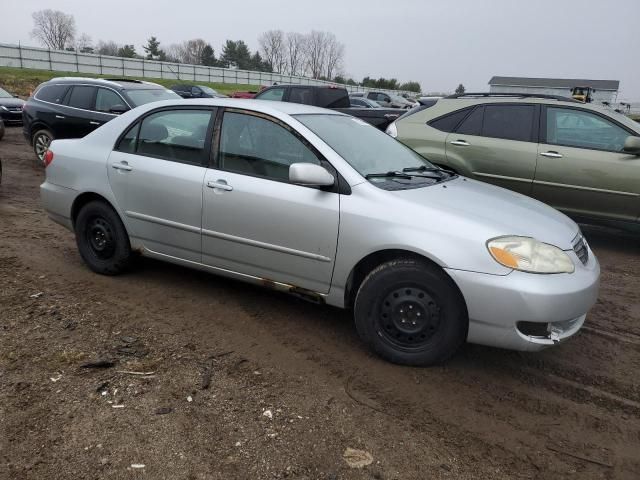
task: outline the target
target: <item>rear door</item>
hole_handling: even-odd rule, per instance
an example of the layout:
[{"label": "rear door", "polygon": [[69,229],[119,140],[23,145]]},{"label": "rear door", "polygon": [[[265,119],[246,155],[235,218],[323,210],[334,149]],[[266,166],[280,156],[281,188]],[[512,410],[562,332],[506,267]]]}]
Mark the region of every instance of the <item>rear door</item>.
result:
[{"label": "rear door", "polygon": [[533,196],[538,199],[570,214],[578,216],[604,218],[626,221],[635,221],[640,214],[640,157],[628,154],[622,151],[625,139],[630,135],[638,135],[611,119],[598,113],[577,107],[566,107],[544,106],[541,141],[538,152],[538,164],[533,187]]},{"label": "rear door", "polygon": [[[464,118],[446,138],[446,154],[448,162],[451,166],[461,168],[477,179],[530,196],[536,167],[539,108],[535,105],[498,103],[477,106]],[[435,119],[429,125],[436,126],[439,119]]]},{"label": "rear door", "polygon": [[195,262],[201,262],[201,227],[203,179],[205,175],[210,143],[213,110],[209,108],[188,107],[166,109],[150,113],[131,127],[111,154],[109,160],[109,180],[119,207],[126,217],[130,235],[140,240],[148,250],[168,256]]},{"label": "rear door", "polygon": [[93,117],[92,111],[94,110],[97,87],[89,85],[74,85],[66,96],[64,118],[58,119],[60,123],[65,125],[66,136],[70,138],[78,138],[83,137],[92,131],[100,125]]},{"label": "rear door", "polygon": [[205,178],[202,239],[203,263],[216,267],[271,281],[281,282],[317,292],[325,293],[329,290],[336,252],[339,221],[339,194],[328,190],[291,184],[288,180],[289,165],[296,162],[322,163],[318,153],[288,126],[268,116],[248,111],[234,109],[226,111],[222,120],[216,166],[208,171]]}]

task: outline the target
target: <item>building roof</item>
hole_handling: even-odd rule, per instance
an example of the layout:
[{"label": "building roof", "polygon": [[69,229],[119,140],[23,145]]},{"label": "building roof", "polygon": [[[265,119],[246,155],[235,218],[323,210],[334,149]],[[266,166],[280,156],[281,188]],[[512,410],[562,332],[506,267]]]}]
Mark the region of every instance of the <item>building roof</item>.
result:
[{"label": "building roof", "polygon": [[617,91],[619,88],[619,80],[601,80],[579,79],[565,79],[543,78],[519,77],[493,76],[489,82],[489,85],[515,86],[522,87],[571,88],[581,86],[591,87],[597,90],[606,90]]}]

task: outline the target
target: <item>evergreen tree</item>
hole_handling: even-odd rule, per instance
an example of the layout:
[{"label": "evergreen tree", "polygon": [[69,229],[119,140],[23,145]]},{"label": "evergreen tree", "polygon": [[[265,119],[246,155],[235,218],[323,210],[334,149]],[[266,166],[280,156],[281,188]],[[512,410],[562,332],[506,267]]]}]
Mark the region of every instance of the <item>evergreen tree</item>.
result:
[{"label": "evergreen tree", "polygon": [[160,49],[160,43],[155,36],[151,36],[148,40],[147,44],[143,48],[146,53],[146,59],[153,60],[166,60],[166,55],[164,51]]}]

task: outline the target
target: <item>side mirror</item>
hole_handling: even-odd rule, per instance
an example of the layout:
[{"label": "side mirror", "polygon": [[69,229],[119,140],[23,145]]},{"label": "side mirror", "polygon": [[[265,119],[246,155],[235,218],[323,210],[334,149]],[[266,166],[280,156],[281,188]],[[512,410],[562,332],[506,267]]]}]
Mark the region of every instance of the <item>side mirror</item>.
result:
[{"label": "side mirror", "polygon": [[630,154],[636,155],[640,155],[640,137],[634,136],[628,136],[624,142],[623,151]]},{"label": "side mirror", "polygon": [[130,109],[124,105],[120,104],[115,104],[117,105],[114,105],[110,108],[109,113],[116,114],[118,115],[124,113]]},{"label": "side mirror", "polygon": [[335,182],[333,175],[328,172],[324,167],[310,163],[295,163],[289,166],[289,179],[291,183],[299,185],[310,186],[332,186]]}]

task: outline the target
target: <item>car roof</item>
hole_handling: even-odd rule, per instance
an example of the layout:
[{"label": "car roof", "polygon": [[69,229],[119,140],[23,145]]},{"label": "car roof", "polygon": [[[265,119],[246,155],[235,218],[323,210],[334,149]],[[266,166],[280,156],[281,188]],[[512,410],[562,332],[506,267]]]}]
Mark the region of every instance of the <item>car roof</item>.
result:
[{"label": "car roof", "polygon": [[174,100],[168,100],[149,103],[137,108],[138,112],[140,108],[153,109],[160,107],[183,106],[209,106],[226,107],[242,109],[245,108],[266,114],[281,113],[288,115],[317,114],[322,114],[345,115],[336,111],[304,104],[264,100],[228,98],[204,98],[206,99]]},{"label": "car roof", "polygon": [[45,83],[81,84],[87,84],[107,86],[124,90],[144,89],[155,88],[160,88],[164,89],[165,87],[156,83],[126,78],[120,79],[112,78],[108,79],[84,77],[56,77],[51,79]]}]

